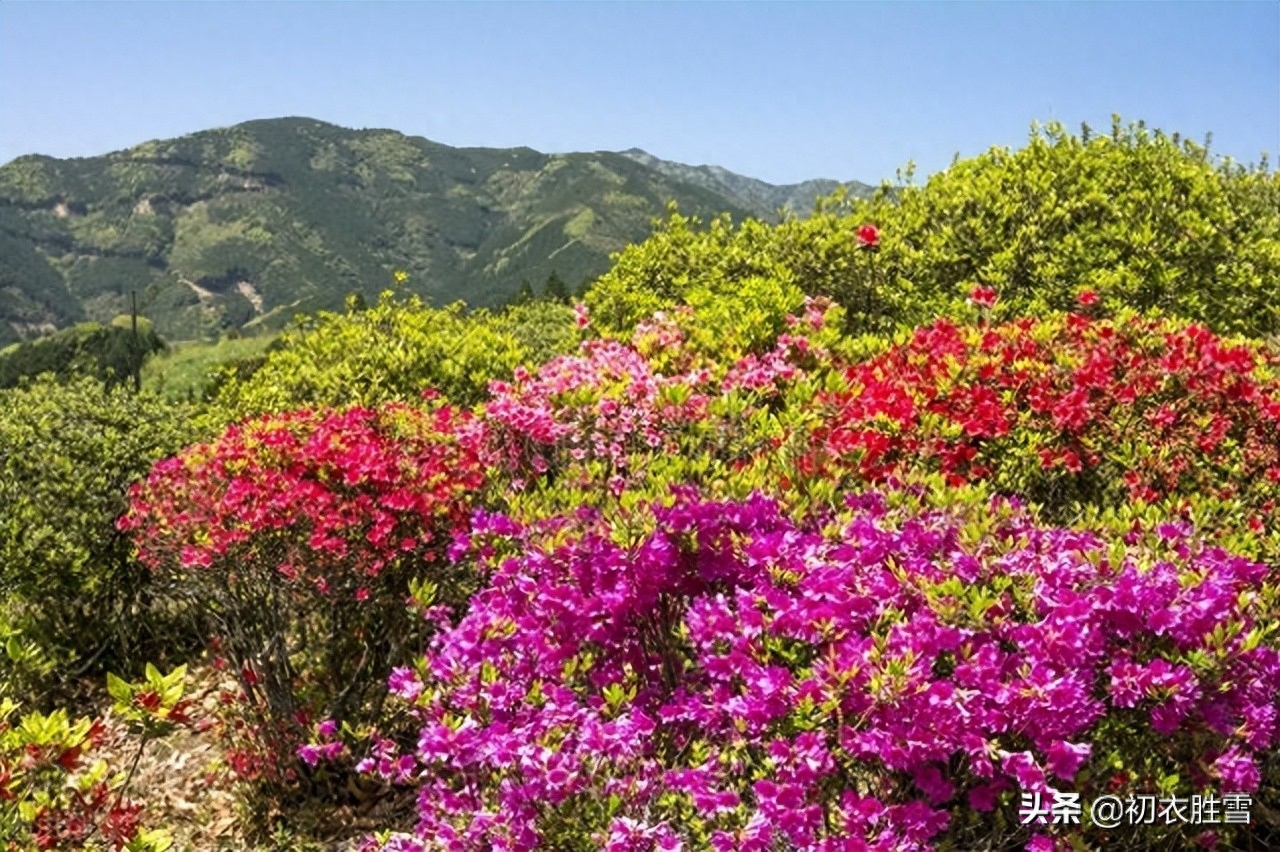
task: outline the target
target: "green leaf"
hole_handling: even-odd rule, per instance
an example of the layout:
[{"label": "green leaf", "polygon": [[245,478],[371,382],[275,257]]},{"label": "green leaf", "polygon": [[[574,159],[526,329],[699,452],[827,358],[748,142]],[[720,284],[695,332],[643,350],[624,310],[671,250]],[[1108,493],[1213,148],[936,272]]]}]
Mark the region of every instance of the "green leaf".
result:
[{"label": "green leaf", "polygon": [[112,673],[108,673],[106,679],[108,693],[114,700],[118,708],[122,706],[127,707],[130,705],[133,699],[133,690],[129,684],[121,678]]}]

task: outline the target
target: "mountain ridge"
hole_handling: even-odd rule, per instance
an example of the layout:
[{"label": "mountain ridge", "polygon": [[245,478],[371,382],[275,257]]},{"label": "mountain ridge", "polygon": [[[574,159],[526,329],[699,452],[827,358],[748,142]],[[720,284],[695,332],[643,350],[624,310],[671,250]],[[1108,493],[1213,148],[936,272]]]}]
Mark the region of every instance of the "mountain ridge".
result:
[{"label": "mountain ridge", "polygon": [[282,325],[298,312],[338,308],[351,291],[369,297],[391,285],[393,269],[410,273],[404,288],[441,304],[463,298],[472,306],[499,305],[527,280],[538,286],[553,272],[574,287],[608,269],[610,254],[646,236],[672,200],[689,215],[776,219],[778,209],[793,209],[841,185],[834,181],[814,181],[780,187],[710,166],[689,166],[627,152],[545,154],[530,148],[455,147],[386,128],[351,129],[303,116],[254,120],[141,144],[94,157],[56,158],[38,154],[19,157],[0,167],[0,345],[87,319],[104,321],[126,310],[130,291],[138,291],[141,310],[167,339],[192,339],[227,329]]},{"label": "mountain ridge", "polygon": [[709,164],[693,165],[662,159],[642,149],[633,147],[619,153],[667,174],[729,196],[752,208],[763,218],[776,218],[780,210],[793,215],[803,215],[812,210],[817,199],[831,194],[843,186],[853,196],[868,196],[875,190],[874,186],[857,181],[841,181],[823,178],[813,179],[791,184],[774,184],[735,172],[718,165]]}]

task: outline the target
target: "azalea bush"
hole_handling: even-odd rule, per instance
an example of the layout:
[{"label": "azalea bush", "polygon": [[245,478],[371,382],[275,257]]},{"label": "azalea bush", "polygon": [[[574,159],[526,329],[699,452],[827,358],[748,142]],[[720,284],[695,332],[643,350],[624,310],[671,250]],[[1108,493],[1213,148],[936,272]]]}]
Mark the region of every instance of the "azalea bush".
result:
[{"label": "azalea bush", "polygon": [[[381,833],[365,849],[849,850],[1024,843],[1048,850],[1056,839],[1133,845],[1188,844],[1202,828],[1176,825],[1134,829],[1130,838],[1081,825],[1021,826],[1017,811],[1021,792],[1077,791],[1083,795],[1255,793],[1274,801],[1261,766],[1280,740],[1280,654],[1272,618],[1278,588],[1264,566],[1197,543],[1184,526],[1161,524],[1126,546],[1083,532],[1042,527],[1011,501],[923,512],[912,495],[865,493],[836,515],[792,520],[769,498],[709,502],[685,488],[671,505],[655,507],[655,530],[632,544],[617,543],[601,514],[588,510],[526,526],[499,515],[479,515],[467,544],[486,568],[488,584],[415,666],[394,670],[388,686],[421,720],[416,739],[377,741],[362,767],[418,789],[419,821],[412,834]],[[1227,826],[1219,836],[1243,840],[1250,828]]]},{"label": "azalea bush", "polygon": [[[580,466],[581,484],[595,481],[619,488],[630,468],[635,449],[671,450],[668,433],[705,416],[707,399],[698,386],[709,383],[709,374],[668,378],[654,372],[644,357],[634,349],[612,341],[593,341],[585,344],[580,354],[553,359],[535,374],[518,367],[511,382],[491,382],[492,400],[485,406],[486,417],[499,428],[494,433],[494,446],[505,450],[507,466],[514,471],[528,470],[533,475],[553,473],[573,462],[597,462]],[[522,488],[525,481],[517,475],[514,486]]]},{"label": "azalea bush", "polygon": [[47,714],[35,710],[19,715],[19,705],[7,699],[0,702],[0,838],[9,850],[77,849],[140,852],[165,852],[173,843],[163,828],[148,828],[144,804],[128,797],[131,775],[149,742],[190,723],[191,701],[184,696],[186,669],[181,666],[166,675],[148,664],[144,679],[133,683],[108,675],[114,713],[129,726],[135,755],[116,767],[97,755],[108,734],[102,717],[72,718],[64,707]]},{"label": "azalea bush", "polygon": [[921,184],[887,185],[867,200],[837,195],[823,201],[812,216],[770,226],[752,220],[735,225],[726,216],[707,224],[673,213],[647,241],[626,248],[585,297],[601,327],[628,331],[653,312],[686,301],[689,294],[703,289],[728,299],[750,279],[773,279],[808,295],[831,297],[846,308],[847,329],[854,333],[885,333],[967,313],[966,299],[975,287],[995,288],[1001,295],[1000,318],[1069,310],[1080,290],[1092,290],[1107,309],[1159,310],[1221,332],[1262,336],[1280,332],[1280,315],[1273,295],[1280,272],[1280,174],[1268,167],[1216,162],[1205,146],[1135,125],[1123,126],[1117,117],[1109,133],[1068,133],[1060,124],[1033,125],[1027,144],[1018,150],[995,148],[935,174]]},{"label": "azalea bush", "polygon": [[1132,504],[1163,502],[1175,513],[1195,513],[1218,528],[1252,535],[1270,542],[1265,551],[1275,556],[1276,501],[1280,496],[1280,356],[1262,344],[1218,337],[1199,325],[1126,313],[1114,318],[1092,317],[1084,306],[1079,313],[993,324],[940,321],[916,330],[905,342],[878,356],[847,366],[841,387],[817,395],[815,426],[803,439],[808,447],[797,459],[788,482],[875,481],[909,472],[937,473],[951,485],[984,480],[1003,493],[1024,495],[1064,522]]},{"label": "azalea bush", "polygon": [[533,353],[549,351],[563,345],[551,329],[537,334],[523,321],[538,313],[534,308],[497,319],[485,312],[467,313],[461,303],[439,309],[426,306],[417,297],[399,298],[388,290],[377,304],[363,309],[353,304],[346,313],[321,312],[282,333],[261,365],[245,376],[228,375],[221,383],[206,421],[216,428],[246,417],[310,407],[370,406],[390,401],[413,401],[424,387],[435,387],[452,403],[469,407],[484,398],[488,380],[504,377]]},{"label": "azalea bush", "polygon": [[393,663],[409,658],[422,647],[425,625],[408,610],[411,593],[427,599],[434,587],[442,604],[462,602],[470,587],[466,570],[447,565],[440,556],[485,485],[483,426],[475,418],[429,399],[423,408],[401,404],[323,412],[300,411],[252,420],[229,428],[212,443],[195,445],[160,463],[132,490],[129,510],[119,523],[136,544],[139,560],[165,578],[175,591],[203,607],[216,653],[233,666],[243,689],[247,718],[275,748],[291,752],[290,739],[316,719],[334,715],[355,724],[377,718],[377,687]]},{"label": "azalea bush", "polygon": [[701,327],[693,307],[680,305],[638,324],[627,344],[607,338],[586,340],[576,354],[561,356],[532,371],[519,367],[511,380],[490,383],[491,398],[484,407],[497,468],[506,485],[507,508],[523,517],[536,517],[583,505],[610,506],[622,497],[629,507],[666,494],[673,483],[698,482],[725,495],[745,496],[755,489],[776,487],[765,467],[747,464],[780,440],[798,414],[784,410],[783,389],[793,390],[804,379],[825,376],[848,346],[839,333],[841,309],[821,299],[803,301],[801,311],[777,319],[783,331],[768,338],[770,346],[748,345],[730,329],[717,333]]}]

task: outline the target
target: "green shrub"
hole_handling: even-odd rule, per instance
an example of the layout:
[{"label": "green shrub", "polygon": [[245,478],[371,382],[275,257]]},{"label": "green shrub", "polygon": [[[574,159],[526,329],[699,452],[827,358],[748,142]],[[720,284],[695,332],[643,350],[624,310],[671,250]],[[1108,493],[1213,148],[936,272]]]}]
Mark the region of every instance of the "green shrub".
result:
[{"label": "green shrub", "polygon": [[526,366],[537,366],[557,356],[571,353],[579,343],[580,335],[575,325],[575,315],[573,309],[563,304],[546,300],[533,300],[528,302],[508,305],[500,312],[492,316],[491,327],[500,334],[509,335],[515,339],[524,355],[521,363]]},{"label": "green shrub", "polygon": [[154,353],[164,351],[166,346],[145,318],[138,318],[138,333],[134,335],[128,317],[120,317],[109,325],[84,323],[51,335],[8,348],[0,356],[0,388],[15,387],[23,379],[49,372],[64,378],[79,375],[93,376],[110,385],[126,382]]},{"label": "green shrub", "polygon": [[1280,314],[1274,297],[1280,274],[1280,174],[1212,161],[1207,148],[1134,125],[1124,129],[1116,118],[1109,136],[1069,135],[1060,125],[1034,126],[1027,146],[1019,151],[996,148],[931,177],[922,187],[904,189],[894,201],[885,196],[853,208],[855,217],[876,221],[884,236],[879,262],[887,279],[910,289],[919,309],[907,319],[927,323],[938,312],[960,306],[974,286],[998,290],[1002,315],[1037,315],[1048,309],[1069,310],[1079,290],[1095,290],[1103,308],[1157,309],[1177,317],[1205,323],[1216,331],[1257,336],[1280,331]]},{"label": "green shrub", "polygon": [[[586,296],[595,324],[604,333],[621,338],[651,312],[684,302],[703,290],[729,296],[751,278],[769,278],[809,295],[831,297],[846,308],[847,328],[861,334],[926,323],[941,315],[968,315],[967,298],[976,286],[998,291],[997,316],[1036,315],[1050,309],[1067,310],[1081,290],[1095,291],[1103,308],[1159,309],[1166,314],[1203,323],[1220,332],[1258,336],[1280,332],[1280,310],[1274,297],[1280,274],[1280,175],[1264,169],[1213,163],[1206,148],[1135,125],[1125,129],[1117,122],[1109,136],[1069,135],[1057,124],[1033,128],[1028,145],[1018,151],[996,148],[931,177],[923,186],[884,187],[870,200],[826,199],[814,216],[772,227],[750,220],[736,227],[724,217],[701,229],[697,220],[673,213],[646,242],[627,248]],[[879,229],[873,248],[859,238],[859,229],[870,222]]]},{"label": "green shrub", "polygon": [[[613,267],[594,284],[585,296],[594,327],[603,335],[625,340],[637,324],[664,308],[687,303],[692,298],[705,302],[717,297],[733,297],[742,282],[753,279],[776,280],[782,288],[796,280],[794,273],[785,265],[778,249],[779,230],[752,219],[735,228],[727,216],[716,219],[703,231],[697,218],[681,216],[672,206],[669,218],[660,224],[652,238],[620,252]],[[803,295],[797,290],[791,300],[798,305]]]},{"label": "green shrub", "polygon": [[525,358],[526,350],[513,333],[500,328],[486,311],[468,315],[459,303],[440,310],[428,307],[415,297],[401,300],[386,292],[376,306],[344,313],[321,312],[281,335],[278,348],[268,354],[265,363],[246,378],[230,377],[219,391],[213,405],[223,423],[262,413],[277,413],[303,407],[340,407],[416,399],[425,387],[435,387],[452,402],[469,407],[485,397],[488,380],[506,375]]},{"label": "green shrub", "polygon": [[197,399],[206,401],[216,396],[219,389],[233,376],[245,379],[265,361],[266,354],[275,345],[276,337],[272,335],[246,336],[228,334],[215,342],[191,342],[176,345],[163,355],[149,360],[142,370],[143,385],[170,399],[179,400]]},{"label": "green shrub", "polygon": [[[153,461],[178,450],[188,439],[189,410],[146,394],[134,395],[121,388],[106,391],[95,381],[85,377],[64,385],[45,377],[27,386],[0,392],[0,600],[4,601],[9,629],[62,665],[97,671],[110,664],[127,669],[153,646],[169,652],[172,638],[162,626],[146,571],[131,559],[129,544],[113,525],[125,509],[127,485],[146,474]],[[18,663],[11,654],[0,658],[0,683],[10,680]]]}]

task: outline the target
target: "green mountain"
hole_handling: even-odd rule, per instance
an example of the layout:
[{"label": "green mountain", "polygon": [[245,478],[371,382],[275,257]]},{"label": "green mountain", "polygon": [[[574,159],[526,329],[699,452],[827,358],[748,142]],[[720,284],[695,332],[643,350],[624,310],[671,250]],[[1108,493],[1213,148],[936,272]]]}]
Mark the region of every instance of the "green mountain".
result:
[{"label": "green mountain", "polygon": [[732,172],[719,166],[709,165],[693,166],[661,159],[638,148],[633,148],[620,153],[671,178],[716,192],[751,210],[756,217],[770,221],[777,221],[781,210],[804,217],[812,210],[817,199],[831,194],[841,187],[845,188],[851,197],[870,197],[877,187],[855,181],[844,182],[828,179],[814,179],[795,184],[776,185]]},{"label": "green mountain", "polygon": [[[395,269],[410,273],[404,287],[441,304],[462,298],[474,306],[500,304],[528,280],[539,286],[554,272],[572,288],[608,269],[610,253],[645,237],[670,200],[695,215],[767,216],[777,206],[767,184],[725,172],[719,183],[697,178],[702,169],[607,152],[548,155],[528,149],[456,148],[389,130],[351,130],[303,117],[256,121],[145,144],[99,157],[64,159],[28,155],[0,167],[0,345],[85,320],[105,321],[127,311],[129,292],[137,290],[141,311],[166,339],[195,339],[218,329],[283,325],[297,313],[340,306],[351,291],[371,297],[391,284]],[[802,207],[807,190],[775,187]]]}]

